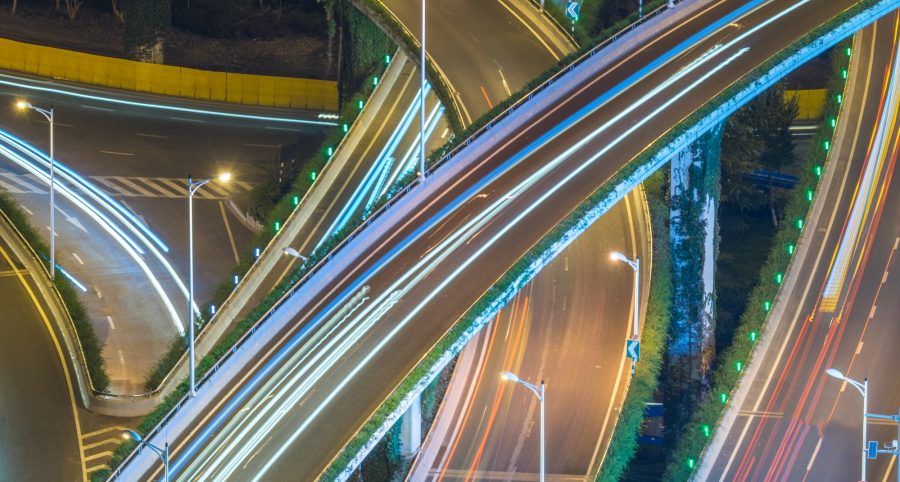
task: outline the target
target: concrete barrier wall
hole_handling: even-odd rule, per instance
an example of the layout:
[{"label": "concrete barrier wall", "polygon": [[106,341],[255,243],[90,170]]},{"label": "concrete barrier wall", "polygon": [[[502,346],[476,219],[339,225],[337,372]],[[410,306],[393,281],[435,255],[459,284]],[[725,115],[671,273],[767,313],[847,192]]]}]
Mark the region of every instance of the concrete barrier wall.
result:
[{"label": "concrete barrier wall", "polygon": [[145,63],[24,43],[0,38],[0,69],[25,73],[57,79],[118,89],[203,100],[251,105],[331,111],[338,111],[338,87],[335,81],[207,71],[182,67]]}]

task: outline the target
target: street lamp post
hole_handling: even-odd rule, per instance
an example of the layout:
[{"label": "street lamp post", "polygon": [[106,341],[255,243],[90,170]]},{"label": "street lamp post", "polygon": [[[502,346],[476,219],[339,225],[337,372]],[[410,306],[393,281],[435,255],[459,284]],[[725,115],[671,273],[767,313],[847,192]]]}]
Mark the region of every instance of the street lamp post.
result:
[{"label": "street lamp post", "polygon": [[420,174],[420,181],[424,183],[426,174],[425,171],[425,118],[426,114],[425,103],[426,97],[425,93],[426,47],[426,0],[422,0],[421,19],[421,26],[420,79],[420,95],[421,99],[420,114]]},{"label": "street lamp post", "polygon": [[845,381],[851,385],[859,391],[863,397],[862,437],[861,458],[861,481],[865,482],[866,478],[866,468],[867,452],[866,448],[867,442],[867,424],[868,396],[867,390],[868,386],[868,382],[867,378],[861,383],[846,376],[840,371],[834,368],[828,368],[825,373],[830,376]]},{"label": "street lamp post", "polygon": [[155,452],[164,464],[164,478],[165,482],[169,482],[169,446],[168,442],[165,443],[164,448],[160,448],[143,439],[139,434],[132,430],[128,429],[122,432],[122,434],[125,439],[132,439],[142,447],[145,446]]},{"label": "street lamp post", "polygon": [[49,154],[50,170],[50,273],[51,279],[55,279],[55,196],[55,179],[54,156],[54,109],[52,105],[49,109],[38,108],[25,100],[21,100],[16,103],[17,109],[22,110],[31,109],[43,115],[49,121],[50,137],[50,150]]},{"label": "street lamp post", "polygon": [[[203,186],[212,181],[212,179],[194,180],[188,175],[189,233],[189,288],[188,311],[189,339],[189,389],[190,397],[196,396],[195,365],[195,337],[194,318],[195,314],[193,306],[194,290],[194,272],[193,249],[193,211],[192,202],[194,194]],[[228,182],[231,178],[231,174],[227,172],[219,175],[218,180],[223,183]]]},{"label": "street lamp post", "polygon": [[545,391],[545,384],[543,380],[541,381],[539,387],[520,379],[516,374],[507,371],[501,373],[501,378],[506,381],[517,383],[527,388],[536,395],[540,403],[540,471],[539,478],[540,482],[545,482]]},{"label": "street lamp post", "polygon": [[634,273],[634,298],[633,321],[633,335],[634,339],[638,339],[639,329],[639,322],[640,270],[640,259],[636,257],[633,261],[623,254],[619,252],[612,252],[611,255],[612,260],[620,261],[625,263],[633,269]]}]

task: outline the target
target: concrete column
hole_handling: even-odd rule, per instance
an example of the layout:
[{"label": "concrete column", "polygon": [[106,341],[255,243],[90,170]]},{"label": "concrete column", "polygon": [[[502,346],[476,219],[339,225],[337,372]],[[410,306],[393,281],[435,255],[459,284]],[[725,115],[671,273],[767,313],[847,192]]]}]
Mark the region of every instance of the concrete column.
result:
[{"label": "concrete column", "polygon": [[405,458],[410,458],[416,455],[422,443],[422,421],[421,396],[419,394],[401,418],[400,449],[401,456]]},{"label": "concrete column", "polygon": [[715,351],[715,296],[714,277],[718,243],[717,213],[720,189],[720,160],[722,123],[671,159],[670,241],[672,254],[673,296],[668,354],[669,370],[667,382],[686,391],[687,400],[699,401],[705,388],[710,385],[710,374]]}]

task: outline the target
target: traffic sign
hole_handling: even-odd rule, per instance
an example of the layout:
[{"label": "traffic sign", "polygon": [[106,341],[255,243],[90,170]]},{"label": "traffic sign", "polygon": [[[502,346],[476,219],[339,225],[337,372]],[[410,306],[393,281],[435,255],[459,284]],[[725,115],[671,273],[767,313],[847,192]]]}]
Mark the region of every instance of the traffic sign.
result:
[{"label": "traffic sign", "polygon": [[580,5],[577,1],[569,0],[566,5],[566,15],[574,21],[577,21],[579,17]]},{"label": "traffic sign", "polygon": [[878,451],[878,441],[869,441],[867,448],[867,459],[876,459]]},{"label": "traffic sign", "polygon": [[640,356],[640,341],[638,340],[630,339],[626,341],[626,349],[627,357],[635,361],[639,360]]}]

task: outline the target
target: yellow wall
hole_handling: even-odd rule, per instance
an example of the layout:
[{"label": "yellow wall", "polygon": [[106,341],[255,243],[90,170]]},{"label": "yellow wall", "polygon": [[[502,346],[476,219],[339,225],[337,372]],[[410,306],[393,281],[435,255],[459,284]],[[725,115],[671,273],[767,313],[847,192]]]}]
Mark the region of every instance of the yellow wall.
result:
[{"label": "yellow wall", "polygon": [[795,98],[798,100],[799,112],[796,120],[816,120],[821,116],[824,106],[827,91],[824,89],[817,89],[813,90],[788,90],[784,91],[785,99]]},{"label": "yellow wall", "polygon": [[76,82],[134,91],[196,99],[254,105],[330,111],[338,111],[338,89],[335,81],[216,72],[171,66],[145,63],[28,44],[0,38],[0,69],[15,71]]}]

